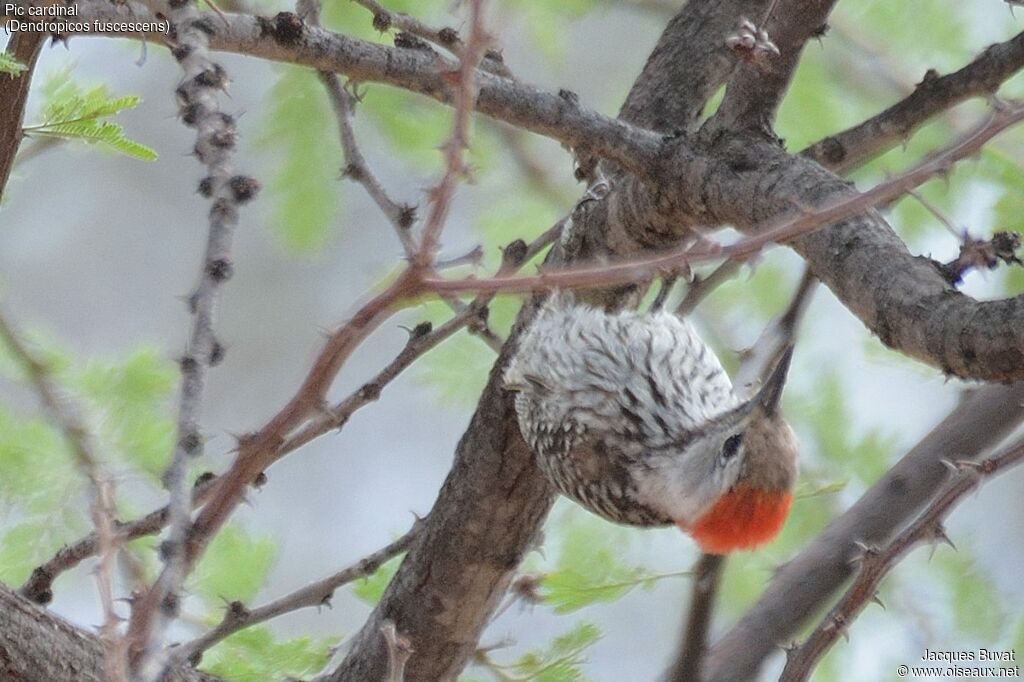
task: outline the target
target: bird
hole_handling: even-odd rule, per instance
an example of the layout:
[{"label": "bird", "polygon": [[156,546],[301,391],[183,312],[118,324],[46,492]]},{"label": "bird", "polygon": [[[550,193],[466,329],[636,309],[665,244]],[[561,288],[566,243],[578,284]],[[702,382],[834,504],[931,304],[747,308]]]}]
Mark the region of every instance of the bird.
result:
[{"label": "bird", "polygon": [[754,549],[773,539],[782,529],[791,505],[798,467],[798,445],[793,431],[780,412],[780,403],[793,351],[790,344],[765,382],[751,398],[741,400],[717,357],[687,320],[665,310],[609,312],[577,301],[570,291],[558,290],[551,294],[521,336],[503,375],[503,388],[515,392],[514,405],[520,431],[534,454],[540,469],[559,492],[610,522],[639,526],[664,526],[674,524],[693,537],[702,551],[714,555]]}]

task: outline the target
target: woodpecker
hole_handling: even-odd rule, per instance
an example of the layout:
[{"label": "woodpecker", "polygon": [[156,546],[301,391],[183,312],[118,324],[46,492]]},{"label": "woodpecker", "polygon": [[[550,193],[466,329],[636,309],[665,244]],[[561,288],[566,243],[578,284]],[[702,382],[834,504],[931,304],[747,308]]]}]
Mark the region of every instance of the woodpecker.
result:
[{"label": "woodpecker", "polygon": [[560,492],[595,513],[615,523],[644,526],[676,525],[693,537],[704,552],[718,554],[754,548],[777,536],[788,514],[797,473],[798,450],[795,435],[780,413],[780,401],[793,349],[787,350],[759,391],[749,400],[740,400],[714,352],[700,338],[688,321],[668,312],[607,312],[576,302],[570,292],[552,293],[522,337],[503,377],[505,388],[516,392],[515,407],[521,434],[534,452],[541,470]]}]

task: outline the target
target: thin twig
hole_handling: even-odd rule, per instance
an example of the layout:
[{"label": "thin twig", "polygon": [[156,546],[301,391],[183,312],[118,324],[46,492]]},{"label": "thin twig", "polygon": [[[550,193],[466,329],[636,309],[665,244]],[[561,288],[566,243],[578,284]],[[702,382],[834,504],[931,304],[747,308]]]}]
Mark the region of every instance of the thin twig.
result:
[{"label": "thin twig", "polygon": [[730,279],[737,273],[743,264],[742,261],[729,259],[720,265],[706,277],[695,279],[690,285],[683,299],[675,310],[678,315],[686,316],[693,312],[700,303],[716,288],[721,284]]},{"label": "thin twig", "polygon": [[402,245],[407,258],[411,258],[415,250],[415,246],[411,233],[411,228],[416,218],[416,207],[408,204],[401,204],[391,198],[379,180],[369,167],[358,144],[352,124],[352,119],[356,98],[344,88],[336,74],[322,71],[317,74],[324,85],[336,114],[345,162],[343,175],[360,184],[389,221]]},{"label": "thin twig", "polygon": [[339,587],[374,573],[387,561],[406,551],[422,530],[423,520],[417,520],[409,531],[396,540],[344,569],[259,607],[250,609],[238,601],[231,602],[221,622],[208,632],[193,640],[174,648],[172,655],[172,665],[187,662],[194,666],[198,665],[204,652],[235,632],[296,610],[312,607],[330,606],[334,593]]},{"label": "thin twig", "polygon": [[[345,90],[336,74],[322,71],[318,74],[326,89],[337,117],[345,162],[343,175],[360,184],[366,191],[391,224],[403,247],[407,260],[414,258],[416,247],[412,235],[412,228],[416,220],[416,207],[408,204],[401,204],[392,199],[379,180],[369,167],[359,147],[352,124],[352,118],[356,101],[355,96]],[[492,349],[499,350],[504,341],[489,326],[486,321],[477,319],[470,327],[473,333],[479,335]],[[441,296],[456,313],[462,312],[463,305],[455,295]],[[316,14],[310,14],[309,21],[316,21]]]},{"label": "thin twig", "polygon": [[[366,8],[374,14],[374,27],[383,32],[393,29],[397,29],[428,41],[446,50],[457,57],[462,57],[466,47],[457,31],[451,27],[435,28],[405,13],[391,11],[375,0],[353,0],[358,4]],[[496,75],[512,78],[512,72],[505,64],[500,53],[487,49],[478,66],[483,70]]]},{"label": "thin twig", "polygon": [[947,216],[946,216],[936,207],[917,191],[913,190],[907,190],[907,195],[913,198],[937,219],[938,219],[949,232],[960,241],[963,241],[967,235],[967,231],[963,229],[958,229]]},{"label": "thin twig", "polygon": [[724,245],[704,240],[691,247],[657,256],[604,265],[546,271],[534,276],[496,277],[488,279],[467,278],[459,280],[449,280],[433,276],[425,277],[423,283],[431,291],[453,293],[475,291],[508,292],[523,292],[561,287],[590,287],[644,280],[658,272],[685,264],[718,259],[744,260],[759,253],[770,243],[784,243],[887,202],[934,177],[948,173],[953,164],[976,153],[985,143],[1000,132],[1024,119],[1024,104],[1000,107],[981,125],[968,135],[925,160],[910,170],[881,183],[862,193],[851,195],[827,205],[807,210],[759,229],[756,234],[730,245]]},{"label": "thin twig", "polygon": [[[47,604],[53,599],[52,586],[55,579],[64,572],[73,568],[89,557],[102,550],[98,533],[92,532],[81,539],[58,550],[52,558],[35,568],[29,578],[18,590],[19,594],[39,604]],[[160,532],[167,525],[169,512],[168,507],[164,506],[130,522],[121,522],[114,519],[113,525],[123,543]],[[192,496],[192,504],[195,509],[207,499],[216,479],[211,473],[200,477],[194,486]]]},{"label": "thin twig", "polygon": [[[358,390],[326,411],[316,420],[281,444],[272,462],[277,460],[328,431],[342,427],[356,410],[376,400],[382,389],[421,356],[455,333],[486,306],[491,297],[482,295],[468,305],[464,315],[458,315],[433,331],[423,335],[415,335],[396,358]],[[52,597],[51,586],[56,577],[97,552],[98,544],[95,534],[91,534],[61,549],[50,560],[36,568],[29,579],[19,590],[22,595],[39,603],[48,603]],[[514,269],[533,258],[556,239],[562,228],[560,221],[523,249],[518,241],[506,248],[503,267]],[[168,508],[163,507],[131,522],[115,522],[118,531],[126,541],[157,533],[167,524]],[[202,506],[210,497],[218,478],[209,475],[200,477],[193,489],[193,509]]]},{"label": "thin twig", "polygon": [[418,251],[414,262],[421,268],[429,267],[434,261],[439,240],[454,194],[458,180],[466,175],[468,170],[463,159],[463,151],[468,147],[470,129],[477,96],[476,68],[483,57],[491,39],[483,25],[483,0],[469,0],[469,32],[464,50],[460,53],[456,85],[452,97],[454,105],[452,134],[442,147],[445,159],[445,172],[440,182],[429,191],[430,210],[423,229]]},{"label": "thin twig", "polygon": [[374,27],[382,32],[394,29],[401,30],[433,43],[448,50],[458,57],[463,47],[463,43],[456,30],[452,28],[435,28],[410,15],[400,12],[391,11],[375,0],[353,0],[359,5],[374,13]]},{"label": "thin twig", "polygon": [[[307,424],[283,443],[280,448],[281,456],[298,448],[331,430],[343,428],[354,412],[379,397],[383,388],[416,360],[464,327],[472,324],[482,313],[493,298],[493,294],[480,294],[471,303],[463,305],[462,309],[441,326],[426,333],[419,333],[414,329],[405,347],[391,362],[360,388]],[[507,272],[516,270],[541,248],[538,244],[545,244],[553,240],[556,233],[553,228],[544,234],[528,247],[519,240],[505,248],[500,272]]]},{"label": "thin twig", "polygon": [[121,619],[114,610],[113,567],[118,547],[122,539],[115,525],[116,509],[114,483],[106,472],[94,449],[91,436],[79,414],[80,410],[65,397],[54,384],[49,368],[30,351],[5,315],[0,312],[0,335],[17,360],[22,364],[43,405],[64,436],[79,469],[89,483],[90,499],[90,516],[94,526],[100,560],[94,574],[103,614],[103,623],[99,631],[106,651],[105,662],[107,682],[121,682],[127,680],[123,642],[118,630]]},{"label": "thin twig", "polygon": [[859,560],[860,570],[850,587],[829,613],[801,645],[787,651],[787,661],[779,682],[801,682],[808,679],[821,658],[847,629],[870,601],[877,600],[877,590],[883,579],[908,552],[923,541],[953,545],[945,533],[943,521],[965,496],[986,480],[1024,461],[1024,439],[1019,439],[996,454],[978,462],[964,461],[948,464],[955,472],[954,477],[915,520],[884,547],[864,546]]},{"label": "thin twig", "polygon": [[767,325],[753,345],[740,353],[740,365],[733,378],[733,382],[739,392],[744,395],[752,395],[756,390],[760,379],[765,376],[768,369],[773,366],[784,350],[795,343],[799,325],[808,306],[818,281],[805,265],[800,281],[789,304],[784,312]]},{"label": "thin twig", "polygon": [[701,664],[707,645],[707,635],[710,628],[716,595],[725,563],[725,555],[701,554],[694,571],[695,576],[692,587],[689,613],[687,618],[684,638],[680,653],[669,678],[670,682],[699,682]]}]

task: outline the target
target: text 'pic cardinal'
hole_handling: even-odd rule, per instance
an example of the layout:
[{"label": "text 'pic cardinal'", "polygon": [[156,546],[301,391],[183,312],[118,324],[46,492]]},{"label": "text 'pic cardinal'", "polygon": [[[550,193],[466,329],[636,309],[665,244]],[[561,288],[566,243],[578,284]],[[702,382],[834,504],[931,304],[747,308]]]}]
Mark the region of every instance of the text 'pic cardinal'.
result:
[{"label": "text 'pic cardinal'", "polygon": [[780,413],[780,401],[792,352],[788,349],[757,394],[745,402],[737,396],[718,359],[687,321],[667,311],[610,313],[576,302],[569,292],[556,292],[546,301],[525,334],[504,376],[506,388],[517,392],[515,403],[521,432],[536,455],[541,469],[560,492],[611,522],[645,526],[675,524],[692,535],[705,552],[719,554],[756,547],[776,537],[787,517],[797,474],[797,445],[794,433]]}]

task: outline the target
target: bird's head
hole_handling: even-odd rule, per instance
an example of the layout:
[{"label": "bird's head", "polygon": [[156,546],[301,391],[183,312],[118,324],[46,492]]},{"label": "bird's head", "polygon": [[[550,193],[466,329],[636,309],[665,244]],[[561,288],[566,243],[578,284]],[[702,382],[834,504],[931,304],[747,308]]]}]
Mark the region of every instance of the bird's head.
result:
[{"label": "bird's head", "polygon": [[679,527],[693,536],[704,552],[722,555],[737,550],[752,549],[773,539],[781,529],[789,511],[797,473],[798,448],[794,433],[780,412],[780,404],[793,349],[787,349],[767,381],[751,399],[708,422],[702,430],[702,434],[685,452],[679,469],[675,471],[676,494],[666,511]]}]

